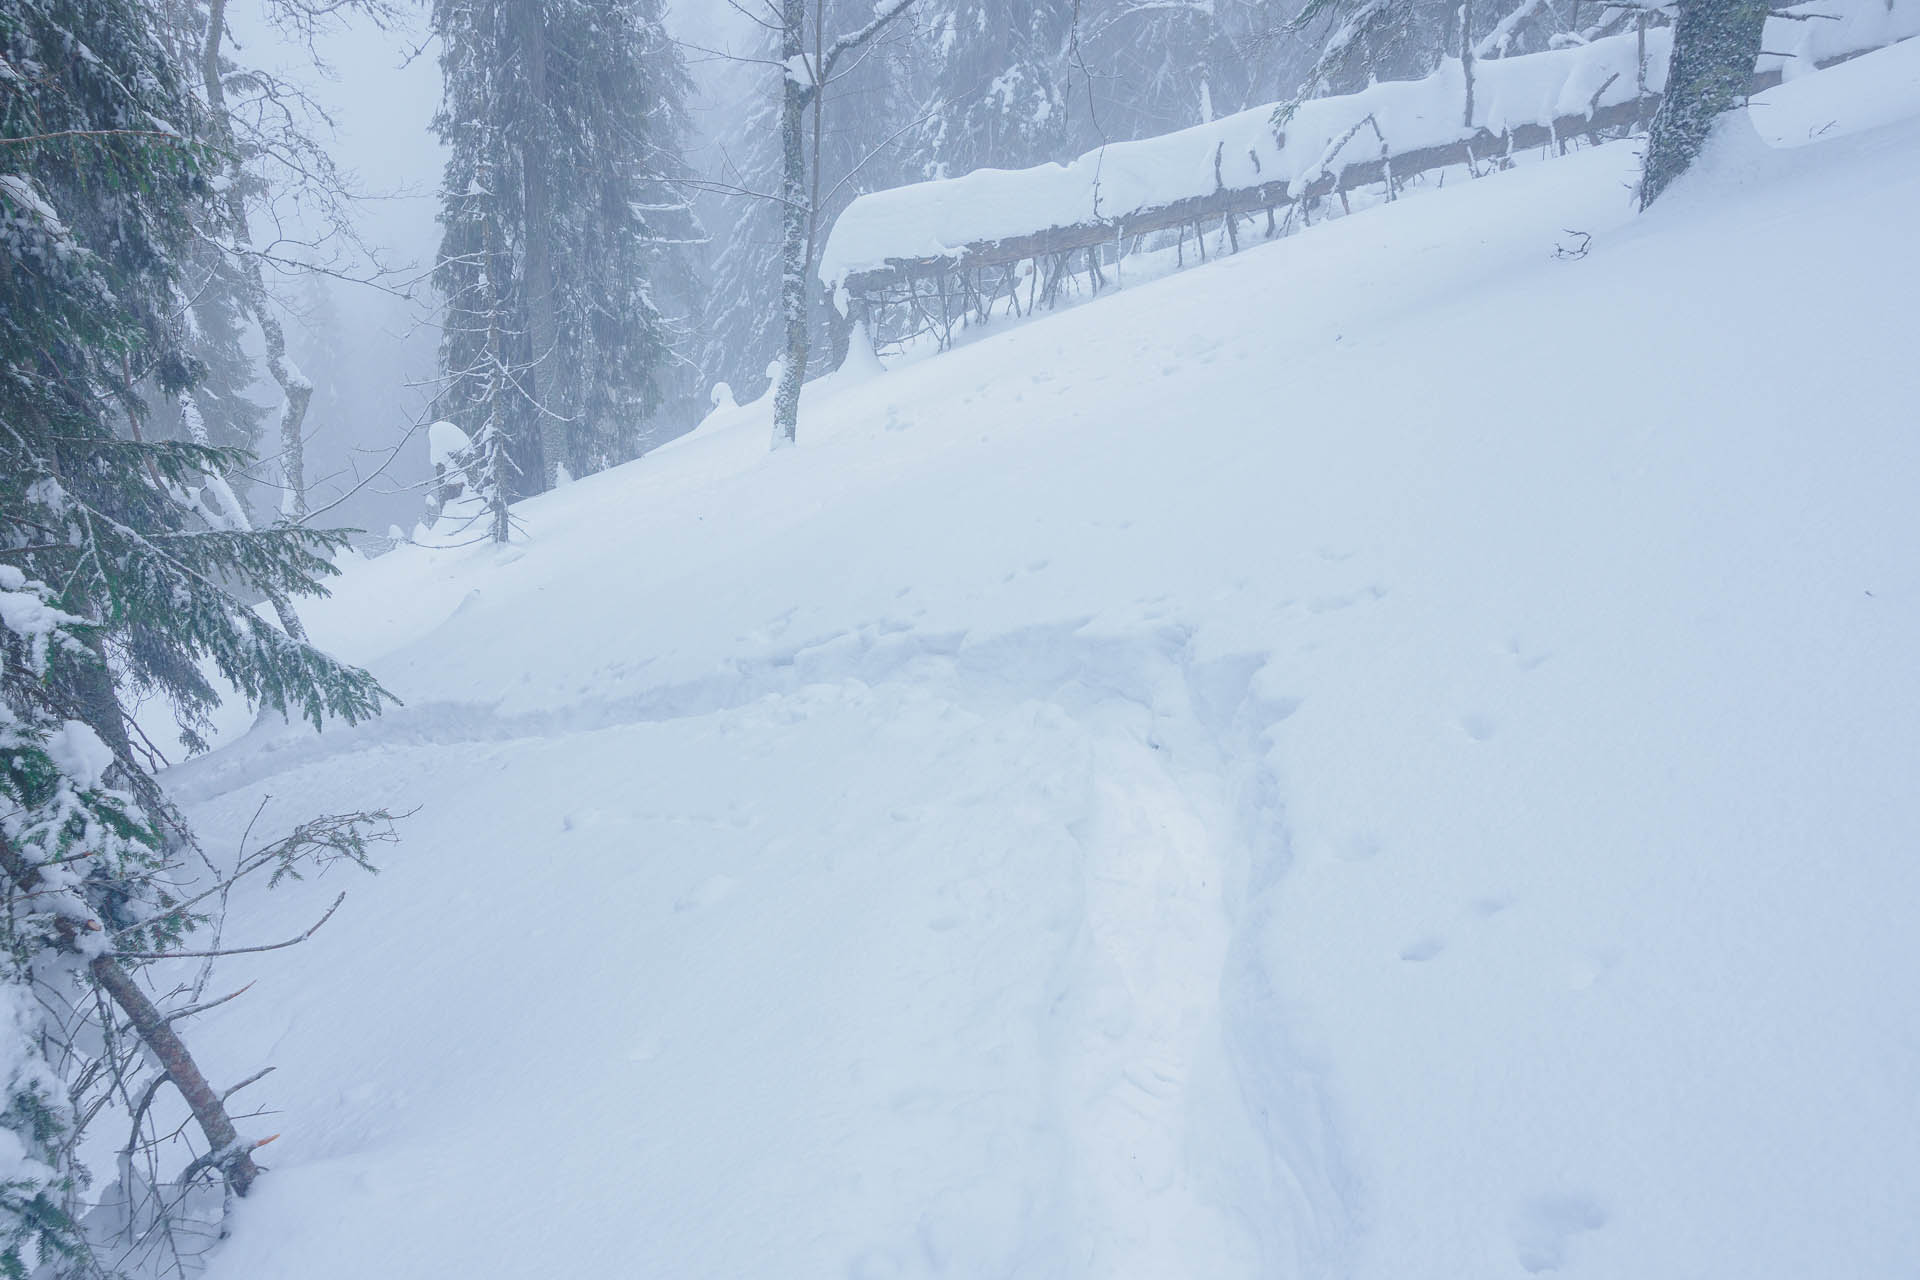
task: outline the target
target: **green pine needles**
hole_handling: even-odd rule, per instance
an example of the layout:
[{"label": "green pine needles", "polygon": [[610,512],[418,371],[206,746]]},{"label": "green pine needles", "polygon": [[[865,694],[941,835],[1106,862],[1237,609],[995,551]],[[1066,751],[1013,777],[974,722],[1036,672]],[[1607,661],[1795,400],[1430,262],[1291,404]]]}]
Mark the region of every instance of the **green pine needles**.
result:
[{"label": "green pine needles", "polygon": [[[176,404],[208,375],[194,349],[186,275],[223,224],[216,189],[223,165],[187,67],[176,66],[150,0],[12,0],[0,8],[0,900],[0,1276],[110,1270],[91,1250],[78,1211],[87,1179],[73,1152],[86,1123],[112,1102],[169,1082],[186,1097],[211,1148],[206,1163],[242,1193],[256,1170],[170,1023],[131,980],[141,962],[179,950],[217,888],[192,895],[177,880],[192,834],[161,792],[126,708],[133,693],[165,696],[193,747],[223,680],[255,704],[319,725],[374,717],[393,697],[373,678],[259,616],[255,604],[322,595],[348,533],[284,522],[257,530],[210,522],[201,491],[252,462],[245,450],[157,438],[145,428],[150,398]],[[245,865],[288,869],[301,859],[365,861],[366,840],[386,838],[386,813],[317,819]]]}]

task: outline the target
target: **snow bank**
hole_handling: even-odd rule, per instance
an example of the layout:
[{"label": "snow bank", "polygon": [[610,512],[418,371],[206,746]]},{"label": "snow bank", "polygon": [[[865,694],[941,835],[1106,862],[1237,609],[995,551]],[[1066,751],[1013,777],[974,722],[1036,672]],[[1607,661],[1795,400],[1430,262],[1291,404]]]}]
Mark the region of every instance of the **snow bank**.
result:
[{"label": "snow bank", "polygon": [[[1630,32],[1574,48],[1475,63],[1475,111],[1471,127],[1464,122],[1465,82],[1459,62],[1449,62],[1424,80],[1378,83],[1361,92],[1303,102],[1282,129],[1274,126],[1277,104],[1267,104],[1176,133],[1104,147],[1065,165],[1048,164],[1017,171],[982,169],[964,176],[875,192],[856,199],[834,224],[822,256],[819,277],[832,290],[853,275],[884,268],[892,261],[965,254],[967,247],[1065,226],[1116,220],[1183,201],[1285,180],[1293,190],[1345,165],[1413,151],[1616,106],[1636,98],[1642,78],[1638,37]],[[1832,10],[1838,20],[1770,20],[1765,47],[1793,57],[1767,56],[1758,69],[1797,68],[1920,33],[1920,0],[1857,0]],[[1662,27],[1646,33],[1645,87],[1650,94],[1663,91],[1672,32]]]}]

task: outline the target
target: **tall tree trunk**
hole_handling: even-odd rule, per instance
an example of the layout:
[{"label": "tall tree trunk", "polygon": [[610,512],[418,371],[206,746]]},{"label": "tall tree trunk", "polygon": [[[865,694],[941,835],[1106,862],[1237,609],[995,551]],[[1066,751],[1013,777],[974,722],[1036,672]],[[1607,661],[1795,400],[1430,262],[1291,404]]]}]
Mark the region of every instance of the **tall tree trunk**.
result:
[{"label": "tall tree trunk", "polygon": [[280,424],[281,468],[286,491],[281,505],[284,516],[297,522],[305,519],[309,510],[305,478],[303,423],[315,388],[287,355],[284,332],[273,310],[258,260],[254,255],[246,204],[246,185],[226,104],[220,70],[226,0],[209,0],[207,37],[201,52],[202,81],[217,139],[232,159],[226,198],[231,227],[240,247],[236,254],[248,307],[261,331],[267,355],[269,372],[285,397]]},{"label": "tall tree trunk", "polygon": [[1471,130],[1474,126],[1475,105],[1473,19],[1473,9],[1471,0],[1463,0],[1459,11],[1460,31],[1460,55],[1465,86],[1463,127]]},{"label": "tall tree trunk", "polygon": [[1644,210],[1697,159],[1718,116],[1741,101],[1747,90],[1761,47],[1769,0],[1680,0],[1665,91],[1651,127],[1639,196]]},{"label": "tall tree trunk", "polygon": [[559,384],[555,297],[551,254],[552,216],[546,150],[548,47],[542,10],[544,0],[517,0],[518,42],[525,61],[533,123],[521,156],[524,185],[524,280],[532,350],[530,366],[524,374],[541,448],[541,490],[554,488],[569,456],[568,427],[553,389]]},{"label": "tall tree trunk", "polygon": [[797,437],[797,412],[809,354],[806,277],[810,205],[803,143],[809,94],[819,88],[803,83],[805,0],[782,0],[782,57],[785,64],[781,116],[783,221],[781,309],[785,333],[783,362],[774,400],[775,421],[772,445],[777,449],[795,444]]},{"label": "tall tree trunk", "polygon": [[[508,391],[499,318],[499,301],[497,293],[490,285],[488,352],[490,362],[487,421],[484,428],[482,457],[486,468],[489,532],[494,543],[504,544],[509,541],[511,528],[508,496],[511,484],[509,454],[504,437],[505,427],[502,402]],[[489,235],[490,244],[497,240],[497,235]]]}]

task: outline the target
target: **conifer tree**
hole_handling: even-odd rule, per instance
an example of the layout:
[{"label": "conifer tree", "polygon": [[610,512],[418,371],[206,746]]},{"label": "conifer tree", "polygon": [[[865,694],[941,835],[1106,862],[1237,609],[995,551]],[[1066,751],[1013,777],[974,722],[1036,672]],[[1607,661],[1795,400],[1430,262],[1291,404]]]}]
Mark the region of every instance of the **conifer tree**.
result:
[{"label": "conifer tree", "polygon": [[[125,1088],[124,1058],[102,1073],[88,1036],[101,1008],[118,1005],[190,1104],[209,1148],[205,1163],[243,1193],[255,1170],[222,1105],[131,973],[194,928],[198,916],[174,897],[172,869],[193,836],[160,793],[131,731],[123,691],[138,684],[165,694],[188,720],[216,700],[202,662],[256,703],[313,720],[373,716],[389,696],[374,680],[260,619],[235,593],[287,597],[315,594],[346,534],[285,525],[259,531],[208,524],[196,495],[206,480],[244,466],[248,456],[229,447],[147,437],[145,388],[174,399],[192,425],[195,387],[205,374],[180,325],[190,247],[212,226],[220,158],[207,143],[207,119],[173,63],[146,0],[19,0],[0,9],[0,593],[0,743],[0,887],[10,909],[0,917],[0,1012],[19,1012],[21,985],[34,984],[34,1009],[67,1011],[30,1029],[35,1044],[63,1043],[69,1076],[51,1075],[43,1053],[0,1060],[8,1108],[0,1117],[27,1155],[0,1174],[0,1273],[20,1274],[33,1252],[44,1260],[86,1251],[72,1207],[84,1174],[72,1154],[80,1126],[70,1098],[80,1078]],[[335,833],[349,850],[360,837],[351,823]]]},{"label": "conifer tree", "polygon": [[[741,403],[757,398],[768,386],[768,367],[776,359],[782,340],[778,302],[779,277],[775,268],[781,245],[780,205],[773,197],[780,180],[779,95],[757,64],[743,64],[753,74],[733,77],[738,83],[728,95],[732,126],[721,139],[719,168],[712,174],[704,204],[706,220],[727,229],[711,265],[705,299],[699,366],[705,383],[726,382]],[[778,45],[771,39],[755,51],[763,61],[774,59]]]},{"label": "conifer tree", "polygon": [[[444,98],[434,126],[451,150],[442,192],[443,243],[435,279],[448,308],[442,355],[446,413],[477,439],[497,413],[525,493],[633,456],[650,423],[677,397],[683,403],[692,389],[686,361],[697,227],[682,189],[686,80],[677,49],[665,35],[661,0],[438,0],[433,15],[443,43]],[[487,351],[498,342],[506,376],[495,376]]]},{"label": "conifer tree", "polygon": [[1286,24],[1288,33],[1319,38],[1320,52],[1302,79],[1292,101],[1333,94],[1354,92],[1375,81],[1416,79],[1431,73],[1443,58],[1459,51],[1453,25],[1462,7],[1453,0],[1308,0]]},{"label": "conifer tree", "polygon": [[942,0],[917,16],[929,70],[922,96],[924,122],[916,132],[912,164],[922,178],[960,175],[981,167],[1018,168],[1065,157],[1070,146],[1063,55],[1068,43],[1071,9],[1057,0]]},{"label": "conifer tree", "polygon": [[1244,107],[1251,85],[1247,66],[1232,26],[1239,5],[1233,0],[1085,0],[1074,55],[1087,61],[1091,71],[1083,88],[1091,96],[1089,126],[1098,134],[1094,142],[1153,136],[1207,121]]}]

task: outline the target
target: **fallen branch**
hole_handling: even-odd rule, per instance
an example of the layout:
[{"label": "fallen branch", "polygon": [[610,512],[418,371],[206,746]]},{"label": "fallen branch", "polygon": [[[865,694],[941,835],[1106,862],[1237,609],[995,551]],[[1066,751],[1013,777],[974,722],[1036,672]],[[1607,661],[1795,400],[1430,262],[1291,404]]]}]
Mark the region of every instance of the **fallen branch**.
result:
[{"label": "fallen branch", "polygon": [[[259,1172],[251,1157],[252,1145],[242,1142],[222,1102],[164,1016],[113,956],[96,956],[88,966],[93,977],[123,1011],[189,1107],[208,1144],[210,1152],[194,1164],[218,1168],[240,1196],[246,1195]],[[19,880],[18,868],[31,869],[10,846],[1,844],[9,873]]]}]

